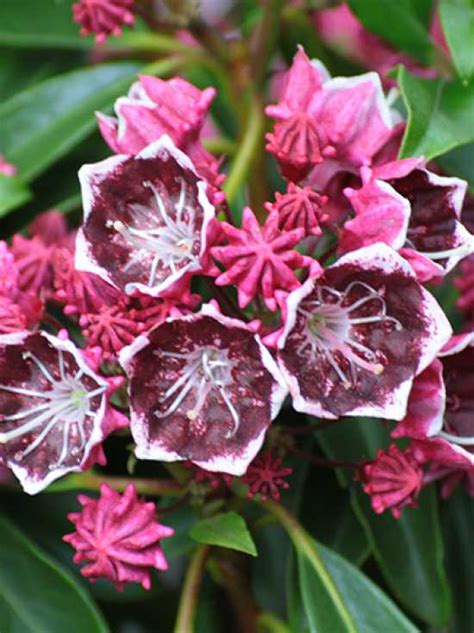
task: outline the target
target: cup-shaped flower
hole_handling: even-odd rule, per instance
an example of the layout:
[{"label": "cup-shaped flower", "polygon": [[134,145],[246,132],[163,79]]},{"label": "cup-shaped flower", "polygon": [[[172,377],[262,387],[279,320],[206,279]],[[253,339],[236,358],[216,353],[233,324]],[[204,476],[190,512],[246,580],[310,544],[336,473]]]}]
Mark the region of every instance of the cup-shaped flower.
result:
[{"label": "cup-shaped flower", "polygon": [[446,467],[474,469],[474,331],[452,337],[429,367],[416,378],[409,400],[407,414],[391,434],[395,437],[407,436],[413,439],[418,453],[425,459]]},{"label": "cup-shaped flower", "polygon": [[336,418],[342,415],[370,416],[401,420],[404,415],[413,378],[431,362],[451,334],[449,322],[435,300],[418,282],[410,266],[393,250],[381,243],[352,252],[345,256],[315,279],[311,279],[288,296],[284,313],[285,324],[278,342],[279,364],[288,382],[295,409],[325,418]]},{"label": "cup-shaped flower", "polygon": [[156,519],[156,503],[142,501],[138,498],[134,486],[129,484],[122,495],[106,484],[101,484],[100,496],[97,500],[82,494],[77,497],[82,507],[82,512],[68,514],[68,519],[74,524],[76,531],[63,537],[63,540],[71,544],[76,550],[73,560],[77,563],[88,561],[87,565],[80,572],[92,582],[97,579],[104,578],[114,583],[118,590],[123,590],[125,583],[131,582],[140,583],[144,589],[150,590],[151,584],[150,569],[155,569],[165,571],[168,565],[161,547],[161,539],[174,535],[174,530],[159,523]]},{"label": "cup-shaped flower", "polygon": [[56,479],[69,472],[82,470],[101,457],[100,445],[104,438],[115,429],[126,424],[127,420],[108,405],[108,395],[124,381],[116,378],[106,379],[96,373],[79,350],[71,342],[43,332],[30,333],[24,331],[0,336],[0,460],[11,469],[20,481],[25,491],[30,494],[38,493]]},{"label": "cup-shaped flower", "polygon": [[254,323],[249,324],[221,315],[211,304],[205,304],[199,313],[169,319],[121,351],[119,359],[129,378],[132,435],[136,443],[137,458],[168,461],[188,460],[209,471],[241,475],[261,447],[266,430],[278,412],[287,391],[275,362],[256,334]]},{"label": "cup-shaped flower", "polygon": [[84,204],[84,223],[78,234],[75,259],[77,269],[96,274],[127,294],[139,292],[157,297],[186,275],[199,272],[206,249],[207,228],[216,211],[206,196],[206,183],[198,178],[191,162],[166,135],[162,137],[135,156],[118,155],[96,164],[83,166],[79,172]]}]

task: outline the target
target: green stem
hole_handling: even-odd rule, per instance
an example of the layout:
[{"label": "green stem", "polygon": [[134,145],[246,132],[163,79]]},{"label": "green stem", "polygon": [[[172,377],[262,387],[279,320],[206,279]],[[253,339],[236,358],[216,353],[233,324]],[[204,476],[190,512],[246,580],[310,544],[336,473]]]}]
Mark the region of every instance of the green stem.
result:
[{"label": "green stem", "polygon": [[263,5],[263,14],[262,18],[256,26],[252,35],[251,48],[253,51],[251,58],[251,67],[253,79],[258,86],[264,84],[268,63],[274,51],[279,34],[280,22],[280,17],[282,5],[282,0],[264,0]]},{"label": "green stem", "polygon": [[258,616],[257,623],[261,630],[270,633],[291,633],[290,630],[286,624],[272,613],[268,612],[263,612]]},{"label": "green stem", "polygon": [[223,187],[229,203],[233,201],[244,183],[249,173],[255,155],[259,148],[264,127],[264,121],[262,105],[258,98],[255,94],[251,100],[250,110],[248,114],[248,124],[242,139],[239,145],[227,179]]},{"label": "green stem", "polygon": [[100,490],[101,483],[106,483],[112,488],[121,492],[130,484],[134,485],[138,493],[151,496],[161,496],[178,497],[186,493],[186,489],[177,482],[171,479],[145,479],[109,476],[91,472],[86,472],[82,473],[75,473],[49,486],[46,491],[51,493],[78,490],[88,490],[95,491]]},{"label": "green stem", "polygon": [[338,589],[320,557],[318,551],[312,538],[300,524],[294,516],[282,505],[272,500],[259,503],[278,519],[281,524],[288,534],[296,550],[301,554],[305,556],[314,568],[332,601],[341,619],[344,623],[346,627],[347,633],[356,633],[355,625],[343,602]]},{"label": "green stem", "polygon": [[194,622],[199,593],[203,578],[205,566],[210,549],[209,545],[201,545],[196,550],[190,561],[186,574],[178,608],[178,612],[174,629],[174,633],[193,633],[194,629]]}]

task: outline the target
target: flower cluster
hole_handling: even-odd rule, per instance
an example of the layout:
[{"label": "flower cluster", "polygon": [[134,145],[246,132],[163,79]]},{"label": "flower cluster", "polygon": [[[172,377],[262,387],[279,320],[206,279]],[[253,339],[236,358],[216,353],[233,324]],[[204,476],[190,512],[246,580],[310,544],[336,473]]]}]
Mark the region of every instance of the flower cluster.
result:
[{"label": "flower cluster", "polygon": [[[95,462],[104,463],[103,442],[113,431],[129,424],[138,460],[181,461],[206,473],[213,489],[242,475],[250,496],[277,499],[291,470],[268,450],[257,456],[286,398],[296,411],[331,420],[347,416],[369,416],[397,421],[392,437],[409,438],[409,447],[402,452],[395,444],[360,467],[359,477],[377,513],[389,508],[396,517],[404,506],[413,505],[423,484],[443,478],[445,491],[463,479],[472,486],[474,463],[474,332],[454,336],[447,317],[425,284],[440,281],[460,263],[463,307],[472,306],[472,258],[474,237],[461,221],[466,182],[430,171],[422,158],[397,159],[403,123],[392,111],[377,73],[331,78],[321,63],[310,61],[301,47],[284,79],[277,104],[268,105],[265,112],[276,122],[267,137],[267,151],[276,158],[286,185],[261,209],[244,208],[241,224],[233,221],[226,205],[220,162],[203,147],[201,135],[215,89],[200,90],[180,77],[165,80],[143,75],[115,105],[115,117],[98,114],[99,128],[114,156],[79,169],[85,217],[77,232],[68,230],[63,217],[53,210],[36,218],[27,235],[15,235],[10,245],[0,243],[0,460],[14,472],[27,492],[36,493],[65,473],[87,469]],[[92,561],[82,572],[90,578],[105,577],[118,584],[134,580],[149,588],[148,567],[167,568],[158,541],[172,532],[154,522],[152,505],[139,502],[132,487],[122,496],[104,485],[99,501],[81,496],[82,513],[70,515],[77,531],[66,539],[77,549],[76,561]],[[131,22],[130,2],[81,1],[75,7],[76,18],[101,40],[121,22]],[[75,341],[62,331],[50,333],[57,325],[51,306],[76,336]],[[210,472],[229,477],[217,481]]]}]

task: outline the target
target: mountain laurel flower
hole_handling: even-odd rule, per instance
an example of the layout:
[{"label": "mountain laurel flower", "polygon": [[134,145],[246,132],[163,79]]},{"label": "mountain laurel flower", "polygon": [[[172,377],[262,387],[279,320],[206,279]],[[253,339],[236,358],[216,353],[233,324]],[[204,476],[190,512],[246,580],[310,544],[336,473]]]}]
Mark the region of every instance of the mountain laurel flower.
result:
[{"label": "mountain laurel flower", "polygon": [[267,136],[268,143],[267,150],[274,154],[281,165],[285,176],[297,182],[306,176],[311,169],[318,170],[326,160],[332,163],[334,172],[338,170],[350,171],[357,167],[369,164],[374,156],[389,138],[393,127],[389,107],[384,95],[379,76],[373,72],[350,78],[331,78],[322,64],[309,60],[301,47],[296,54],[293,63],[286,76],[278,104],[267,106],[266,113],[277,121],[274,132]]},{"label": "mountain laurel flower", "polygon": [[121,35],[121,29],[122,25],[133,25],[134,21],[134,17],[133,10],[134,0],[78,0],[72,7],[74,21],[81,25],[80,33],[83,37],[93,33],[97,44],[103,44],[109,35],[113,35],[117,37]]},{"label": "mountain laurel flower", "polygon": [[18,293],[19,273],[13,254],[6,243],[6,242],[0,240],[0,297],[4,297],[13,299],[16,295]]},{"label": "mountain laurel flower", "polygon": [[27,493],[35,494],[66,473],[86,469],[93,461],[102,460],[100,445],[104,438],[115,429],[127,425],[127,418],[112,409],[108,403],[109,394],[123,383],[123,378],[103,378],[91,368],[88,357],[83,355],[70,341],[42,332],[31,333],[23,331],[0,336],[0,461],[12,469]]},{"label": "mountain laurel flower", "polygon": [[459,291],[459,298],[457,302],[458,307],[468,315],[474,323],[474,254],[473,256],[468,257],[461,263],[453,283]]},{"label": "mountain laurel flower", "polygon": [[251,498],[258,494],[264,502],[269,498],[279,501],[280,497],[280,490],[289,488],[289,483],[284,479],[293,473],[293,468],[282,466],[283,458],[279,456],[274,456],[271,451],[267,451],[253,460],[241,480],[249,486],[248,495]]},{"label": "mountain laurel flower", "polygon": [[342,415],[369,416],[400,420],[405,415],[408,397],[414,377],[426,368],[452,334],[450,324],[434,298],[418,282],[411,267],[394,251],[384,244],[376,244],[345,255],[315,278],[310,279],[287,297],[283,329],[278,340],[279,365],[288,383],[295,409],[319,417],[335,419]]},{"label": "mountain laurel flower", "polygon": [[156,519],[156,506],[154,502],[141,501],[137,496],[135,487],[130,483],[122,495],[104,483],[100,488],[100,497],[96,499],[83,495],[77,496],[82,508],[81,512],[68,514],[68,518],[74,525],[77,531],[62,538],[77,551],[73,559],[75,563],[89,562],[81,570],[82,574],[92,582],[97,579],[104,578],[114,583],[117,590],[123,590],[126,583],[140,583],[144,589],[149,590],[151,586],[150,570],[154,569],[165,571],[168,565],[161,547],[161,540],[174,535],[174,530],[159,523]]},{"label": "mountain laurel flower", "polygon": [[25,329],[27,324],[26,319],[20,307],[9,298],[0,295],[0,335],[7,334]]},{"label": "mountain laurel flower", "polygon": [[241,229],[237,228],[227,223],[221,223],[221,228],[227,239],[228,245],[211,247],[211,254],[215,259],[223,264],[226,270],[218,276],[215,282],[218,286],[236,285],[238,292],[239,306],[244,309],[257,294],[261,294],[269,310],[275,311],[277,307],[275,296],[276,290],[292,290],[301,285],[293,271],[314,265],[315,261],[298,253],[292,248],[305,237],[305,228],[295,228],[290,231],[279,232],[279,214],[275,209],[267,216],[264,226],[260,225],[251,209],[247,207],[243,212]]},{"label": "mountain laurel flower", "polygon": [[417,497],[421,489],[423,480],[423,471],[420,464],[410,450],[404,452],[400,451],[396,445],[391,445],[387,451],[378,450],[376,457],[373,461],[367,463],[362,466],[360,476],[363,483],[364,491],[371,496],[372,509],[378,514],[390,509],[394,518],[400,518],[402,509],[407,506],[415,506]]},{"label": "mountain laurel flower", "polygon": [[278,212],[279,222],[279,228],[283,231],[290,231],[294,229],[303,228],[306,236],[320,236],[322,232],[320,225],[328,219],[328,215],[324,211],[324,205],[327,201],[327,197],[319,195],[309,187],[300,187],[290,182],[285,193],[276,192],[275,197],[275,202],[271,203],[266,203],[265,207],[269,213],[275,210]]},{"label": "mountain laurel flower", "polygon": [[372,170],[368,168],[361,168],[362,185],[360,189],[347,188],[344,192],[353,205],[356,217],[346,222],[341,235],[340,248],[342,252],[378,242],[384,242],[400,252],[411,264],[421,282],[444,276],[463,258],[474,252],[474,237],[461,223],[460,216],[467,185],[465,181],[455,178],[441,177],[423,168],[422,159],[405,159],[376,167]]},{"label": "mountain laurel flower", "polygon": [[197,139],[216,93],[215,88],[207,88],[202,91],[179,76],[166,80],[151,76],[141,75],[138,82],[133,83],[127,96],[118,98],[114,107],[116,118],[97,113],[100,130],[105,140],[114,152],[121,154],[136,154],[166,133],[180,149],[187,150],[186,145]]},{"label": "mountain laurel flower", "polygon": [[79,171],[84,205],[84,223],[78,233],[75,264],[78,270],[93,273],[129,295],[141,293],[157,297],[184,277],[200,272],[207,247],[207,231],[209,223],[215,215],[215,209],[206,196],[206,183],[199,179],[189,158],[175,147],[170,138],[165,135],[135,156],[118,155],[96,164],[83,166]]},{"label": "mountain laurel flower", "polygon": [[393,437],[409,437],[414,440],[412,444],[420,456],[443,466],[474,469],[474,331],[452,337],[439,353],[439,357],[422,373],[416,379],[408,404],[407,415],[396,427],[392,433]]},{"label": "mountain laurel flower", "polygon": [[262,445],[267,428],[278,413],[287,391],[275,362],[255,333],[258,323],[253,322],[249,324],[221,315],[213,305],[205,304],[199,313],[169,319],[121,351],[119,359],[129,379],[129,394],[131,413],[131,431],[136,444],[136,456],[140,459],[147,459],[168,461],[187,460],[209,471],[241,476]]}]

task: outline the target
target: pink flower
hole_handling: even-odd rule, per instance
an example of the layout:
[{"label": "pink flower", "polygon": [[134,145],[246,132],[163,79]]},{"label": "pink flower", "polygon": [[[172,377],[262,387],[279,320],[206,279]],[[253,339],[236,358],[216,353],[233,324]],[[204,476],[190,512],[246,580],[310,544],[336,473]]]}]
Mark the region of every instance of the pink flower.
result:
[{"label": "pink flower", "polygon": [[400,518],[401,510],[407,506],[415,506],[417,497],[421,489],[423,477],[423,471],[418,461],[409,450],[404,452],[400,451],[396,445],[391,445],[387,451],[378,450],[375,460],[365,464],[361,469],[361,475],[364,491],[371,496],[371,503],[374,511],[379,514],[389,508],[396,519]]},{"label": "pink flower", "polygon": [[97,365],[97,354],[85,356],[69,341],[43,332],[30,333],[25,331],[0,336],[0,461],[11,468],[27,493],[34,494],[41,491],[56,479],[69,472],[85,470],[93,461],[102,460],[100,445],[106,436],[116,429],[127,424],[128,419],[112,409],[108,403],[109,395],[123,383],[123,378],[104,378],[91,369],[92,360]]},{"label": "pink flower", "polygon": [[336,418],[342,415],[369,416],[400,420],[404,417],[413,378],[427,367],[451,335],[451,327],[435,299],[418,283],[410,266],[393,250],[381,243],[352,252],[343,257],[315,279],[311,279],[288,296],[283,314],[285,325],[278,341],[279,365],[287,380],[296,410],[327,418]]},{"label": "pink flower", "polygon": [[332,171],[349,170],[367,164],[390,137],[392,125],[389,109],[377,73],[369,73],[357,77],[329,79],[326,69],[320,64],[310,61],[300,47],[286,77],[279,104],[266,107],[266,113],[278,121],[273,133],[267,136],[269,144],[266,148],[278,158],[285,176],[297,181],[305,177],[313,167],[315,172],[323,168],[324,159],[330,159]]},{"label": "pink flower", "polygon": [[280,497],[280,489],[289,489],[289,485],[284,478],[292,474],[293,470],[292,468],[282,466],[283,458],[278,456],[274,456],[271,451],[266,451],[263,455],[259,456],[251,463],[241,481],[249,485],[248,496],[253,497],[259,493],[263,502],[269,498],[279,501]]},{"label": "pink flower", "polygon": [[55,291],[53,297],[56,301],[64,305],[64,313],[68,315],[98,313],[102,308],[114,306],[120,297],[119,291],[97,275],[76,270],[74,263],[74,254],[65,248],[55,250],[53,259],[54,275],[54,285]]},{"label": "pink flower", "polygon": [[320,224],[325,222],[329,217],[324,211],[324,205],[327,201],[327,197],[320,195],[308,187],[300,187],[291,182],[288,185],[286,193],[282,194],[278,192],[274,195],[276,199],[274,203],[266,203],[265,207],[270,213],[274,210],[278,212],[279,222],[279,228],[284,231],[303,228],[307,237],[309,235],[320,236],[321,232]]},{"label": "pink flower", "polygon": [[182,278],[201,271],[207,247],[207,229],[216,212],[206,196],[206,183],[199,179],[189,158],[178,150],[168,137],[164,136],[135,156],[118,155],[96,164],[83,166],[79,173],[84,203],[84,223],[78,234],[75,263],[78,270],[95,274],[115,287],[131,295],[139,292],[153,296],[160,296]]},{"label": "pink flower", "polygon": [[80,494],[78,500],[82,506],[82,511],[78,513],[70,513],[67,518],[74,524],[76,531],[63,537],[63,540],[72,545],[76,551],[73,559],[75,563],[89,562],[80,572],[92,582],[97,579],[104,578],[114,583],[118,591],[122,590],[125,584],[130,582],[139,583],[148,591],[151,586],[150,570],[154,568],[161,571],[167,570],[168,565],[161,547],[161,540],[174,535],[174,530],[159,523],[156,519],[156,505],[152,502],[139,501],[134,485],[128,485],[123,494],[118,493],[106,484],[101,484],[99,500]]},{"label": "pink flower", "polygon": [[133,83],[127,97],[120,97],[115,104],[116,118],[97,114],[100,130],[104,138],[114,152],[124,154],[136,154],[166,133],[178,147],[185,150],[187,143],[197,140],[212,101],[216,93],[215,88],[207,88],[202,91],[180,77],[164,80],[151,76],[141,75],[138,82]]},{"label": "pink flower", "polygon": [[0,241],[0,297],[7,297],[12,298],[16,296],[18,292],[18,279],[19,275],[18,268],[15,262],[13,253],[10,250],[5,242]]},{"label": "pink flower", "polygon": [[474,251],[474,238],[459,221],[467,183],[459,179],[441,177],[422,168],[419,159],[404,159],[370,169],[361,168],[362,187],[358,189],[350,188],[344,190],[352,205],[356,215],[354,219],[346,221],[340,240],[340,250],[344,252],[377,242],[384,242],[400,252],[410,263],[422,282],[446,275],[463,258]]},{"label": "pink flower", "polygon": [[134,24],[134,19],[133,8],[134,0],[78,0],[72,7],[74,21],[82,26],[80,32],[83,37],[95,32],[95,39],[97,44],[103,44],[109,35],[113,35],[117,37],[121,35],[121,28],[123,24],[130,25]]},{"label": "pink flower", "polygon": [[0,295],[0,335],[7,334],[25,329],[27,324],[26,319],[18,305],[13,302],[10,298]]},{"label": "pink flower", "polygon": [[0,174],[2,174],[8,176],[14,176],[18,173],[16,167],[12,164],[5,160],[4,156],[0,152]]},{"label": "pink flower", "polygon": [[276,290],[291,290],[297,288],[300,284],[293,270],[307,267],[314,264],[313,260],[298,253],[293,248],[305,235],[304,227],[281,233],[278,228],[279,215],[276,210],[271,212],[261,227],[251,209],[247,207],[243,212],[241,230],[227,223],[222,223],[221,227],[228,241],[228,245],[211,247],[211,255],[225,266],[226,271],[220,274],[215,283],[219,286],[235,285],[238,290],[239,306],[245,308],[255,296],[260,293],[269,309],[275,311],[278,306],[274,297]]},{"label": "pink flower", "polygon": [[248,324],[222,315],[208,303],[197,313],[169,319],[121,351],[119,359],[129,379],[132,434],[136,443],[137,458],[168,461],[188,460],[208,471],[242,475],[262,444],[266,430],[278,412],[286,393],[277,366],[254,332],[256,323]]},{"label": "pink flower", "polygon": [[19,273],[19,286],[21,290],[38,295],[42,299],[50,298],[53,291],[53,258],[58,247],[70,248],[72,244],[63,215],[56,211],[49,211],[39,215],[30,226],[28,231],[31,237],[27,238],[19,234],[14,234],[11,248]]},{"label": "pink flower", "polygon": [[416,379],[408,404],[407,414],[391,434],[395,437],[407,436],[414,439],[412,444],[419,458],[452,468],[474,468],[474,332],[453,336],[440,352],[439,357],[422,373]]}]

